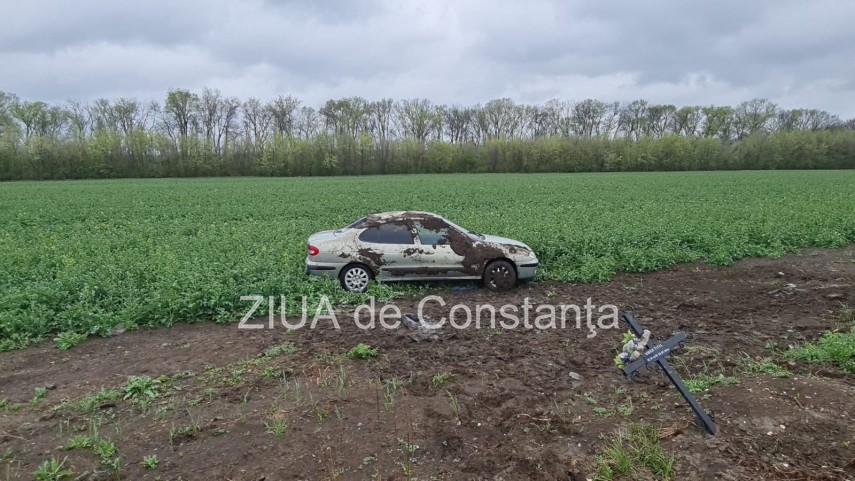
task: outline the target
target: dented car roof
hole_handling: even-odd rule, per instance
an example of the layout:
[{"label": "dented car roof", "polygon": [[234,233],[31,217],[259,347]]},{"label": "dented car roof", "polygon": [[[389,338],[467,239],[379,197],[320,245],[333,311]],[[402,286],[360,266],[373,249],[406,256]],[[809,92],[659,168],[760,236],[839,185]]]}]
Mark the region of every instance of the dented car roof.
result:
[{"label": "dented car roof", "polygon": [[366,216],[367,219],[372,220],[395,220],[416,219],[428,217],[443,217],[434,213],[419,211],[392,211],[390,212],[374,213]]}]

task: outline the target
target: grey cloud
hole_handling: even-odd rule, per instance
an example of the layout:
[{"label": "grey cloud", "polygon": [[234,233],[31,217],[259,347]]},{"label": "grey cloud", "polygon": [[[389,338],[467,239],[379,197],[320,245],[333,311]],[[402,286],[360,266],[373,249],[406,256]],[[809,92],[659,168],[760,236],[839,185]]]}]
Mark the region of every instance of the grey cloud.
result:
[{"label": "grey cloud", "polygon": [[855,31],[846,23],[855,16],[855,3],[839,0],[818,0],[809,4],[794,0],[749,2],[730,0],[707,2],[668,0],[597,2],[582,0],[410,0],[331,0],[307,2],[297,0],[230,2],[223,0],[172,2],[161,0],[131,3],[95,0],[62,3],[36,0],[11,4],[4,13],[10,20],[0,32],[1,89],[26,97],[52,101],[138,95],[162,99],[169,88],[219,87],[225,94],[266,98],[280,94],[295,94],[311,105],[344,96],[411,98],[423,96],[436,102],[471,104],[506,95],[525,102],[543,102],[553,97],[622,100],[645,97],[657,102],[702,104],[735,103],[753,97],[767,97],[786,106],[821,107],[845,116],[855,116]]},{"label": "grey cloud", "polygon": [[192,42],[213,25],[213,12],[222,7],[214,2],[197,4],[159,0],[140,2],[119,2],[108,0],[93,0],[59,4],[55,1],[41,0],[31,0],[24,2],[13,2],[4,8],[4,16],[8,19],[0,30],[0,48],[20,52],[43,53],[65,48],[108,41],[115,43],[146,43],[165,46]]},{"label": "grey cloud", "polygon": [[312,1],[298,0],[263,0],[262,9],[287,16],[293,15],[303,19],[310,18],[318,20],[324,23],[337,24],[344,24],[359,23],[375,15],[384,10],[384,6],[379,2],[375,0],[354,1],[350,0],[316,0]]}]

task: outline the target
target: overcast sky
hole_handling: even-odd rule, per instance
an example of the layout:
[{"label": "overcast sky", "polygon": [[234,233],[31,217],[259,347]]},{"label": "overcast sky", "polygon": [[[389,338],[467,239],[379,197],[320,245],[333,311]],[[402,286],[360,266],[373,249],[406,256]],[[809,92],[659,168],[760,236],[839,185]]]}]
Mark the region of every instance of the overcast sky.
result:
[{"label": "overcast sky", "polygon": [[627,101],[638,98],[679,105],[734,104],[755,97],[769,98],[783,106],[821,108],[846,118],[855,116],[855,0],[718,0],[714,1],[666,0],[591,1],[587,0],[307,0],[300,1],[152,0],[131,2],[112,0],[4,1],[0,45],[0,90],[51,102],[126,97],[162,100],[171,87],[198,91],[207,86],[244,99],[253,96],[266,100],[281,94],[291,94],[316,107],[327,99],[361,95],[367,99],[424,97],[438,103],[472,104],[506,96],[524,103],[539,103],[554,98],[581,100],[587,98]]}]

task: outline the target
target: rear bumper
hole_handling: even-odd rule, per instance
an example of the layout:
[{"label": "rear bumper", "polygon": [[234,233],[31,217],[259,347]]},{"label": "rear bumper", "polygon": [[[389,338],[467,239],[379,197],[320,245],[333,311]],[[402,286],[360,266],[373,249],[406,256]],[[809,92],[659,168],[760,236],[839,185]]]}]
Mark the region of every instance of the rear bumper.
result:
[{"label": "rear bumper", "polygon": [[343,265],[338,263],[327,263],[311,262],[307,260],[305,273],[309,275],[328,277],[337,278]]}]

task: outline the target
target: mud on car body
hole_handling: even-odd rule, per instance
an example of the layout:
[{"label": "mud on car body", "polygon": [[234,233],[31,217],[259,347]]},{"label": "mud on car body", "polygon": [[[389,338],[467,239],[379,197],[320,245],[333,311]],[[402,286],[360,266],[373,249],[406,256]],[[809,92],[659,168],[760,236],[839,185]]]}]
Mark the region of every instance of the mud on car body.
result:
[{"label": "mud on car body", "polygon": [[306,268],[308,274],[337,278],[345,290],[362,293],[372,279],[387,281],[408,280],[420,281],[435,280],[480,279],[490,290],[502,290],[512,288],[519,282],[535,278],[538,261],[533,251],[526,245],[516,240],[471,232],[433,213],[404,211],[373,214],[363,218],[342,229],[318,232],[308,238]]}]

